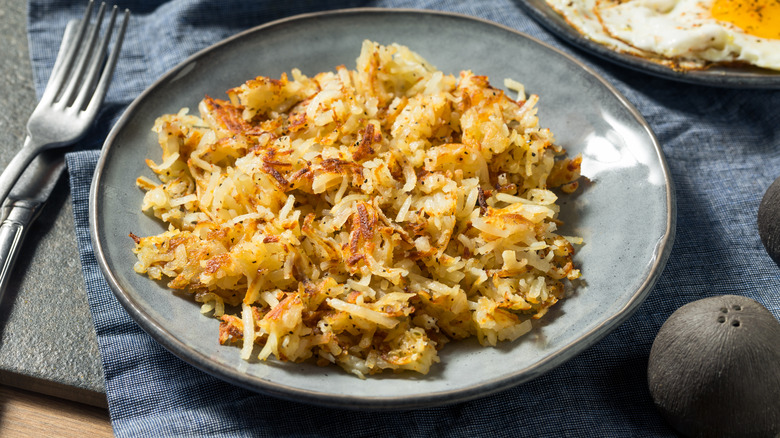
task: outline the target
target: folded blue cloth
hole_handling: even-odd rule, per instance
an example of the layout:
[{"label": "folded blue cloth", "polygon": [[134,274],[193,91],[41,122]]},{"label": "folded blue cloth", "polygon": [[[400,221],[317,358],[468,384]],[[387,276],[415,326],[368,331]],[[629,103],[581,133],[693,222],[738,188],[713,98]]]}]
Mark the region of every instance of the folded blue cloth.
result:
[{"label": "folded blue cloth", "polygon": [[[655,335],[668,316],[682,304],[709,296],[735,293],[756,299],[780,318],[780,269],[768,257],[758,237],[755,214],[764,191],[780,172],[780,91],[730,90],[683,84],[648,76],[599,60],[559,41],[528,18],[513,0],[475,2],[454,0],[404,1],[228,1],[182,0],[160,1],[129,0],[116,2],[134,12],[122,55],[98,125],[78,151],[67,155],[77,236],[85,280],[103,362],[111,418],[116,436],[374,436],[379,437],[418,436],[675,436],[655,410],[646,383],[647,358]],[[239,31],[279,18],[320,9],[358,6],[413,7],[454,11],[492,20],[524,32],[575,55],[608,79],[635,105],[651,125],[664,149],[677,190],[678,216],[676,239],[667,267],[648,299],[628,321],[576,358],[537,379],[504,392],[457,405],[400,412],[362,412],[316,407],[277,399],[230,385],[186,364],[161,347],[135,324],[112,294],[95,261],[88,228],[88,191],[101,143],[125,106],[163,73],[194,52]],[[30,0],[28,29],[36,90],[42,92],[67,20],[80,17],[85,1]]]}]

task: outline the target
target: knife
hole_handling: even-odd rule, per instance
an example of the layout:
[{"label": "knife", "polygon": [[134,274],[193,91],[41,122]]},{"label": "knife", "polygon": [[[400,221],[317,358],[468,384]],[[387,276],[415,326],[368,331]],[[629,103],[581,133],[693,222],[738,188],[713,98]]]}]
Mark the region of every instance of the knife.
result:
[{"label": "knife", "polygon": [[3,206],[2,213],[3,220],[0,224],[0,303],[2,303],[4,293],[11,277],[11,271],[16,261],[25,237],[33,223],[39,216],[50,195],[61,178],[66,166],[62,151],[49,151],[41,154],[32,161],[15,185]]},{"label": "knife", "polygon": [[[32,223],[36,220],[57,183],[61,178],[66,166],[62,151],[51,150],[40,154],[30,163],[12,189],[2,207],[2,221],[0,225],[0,305],[2,305],[4,294],[10,279],[11,273],[23,243],[25,237]],[[79,20],[72,20],[67,24],[63,37],[59,53],[64,53],[63,49],[75,36]],[[59,55],[54,66],[63,61]]]}]

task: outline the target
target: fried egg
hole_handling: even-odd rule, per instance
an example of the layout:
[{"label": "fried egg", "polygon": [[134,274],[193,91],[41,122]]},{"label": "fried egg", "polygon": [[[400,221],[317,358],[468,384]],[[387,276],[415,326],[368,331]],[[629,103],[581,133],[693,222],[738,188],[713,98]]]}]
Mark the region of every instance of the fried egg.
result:
[{"label": "fried egg", "polygon": [[713,64],[747,63],[764,68],[780,70],[780,1],[776,0],[547,0],[550,5],[581,33],[594,41],[622,52],[639,56],[680,69],[703,68]]}]

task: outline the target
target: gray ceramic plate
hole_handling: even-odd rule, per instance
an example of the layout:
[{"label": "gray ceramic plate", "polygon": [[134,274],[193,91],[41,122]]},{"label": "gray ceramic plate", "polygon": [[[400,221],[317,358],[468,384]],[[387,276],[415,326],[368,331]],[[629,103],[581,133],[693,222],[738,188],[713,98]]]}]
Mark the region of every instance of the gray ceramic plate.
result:
[{"label": "gray ceramic plate", "polygon": [[[457,402],[475,398],[525,382],[559,366],[602,338],[634,312],[659,277],[672,245],[676,206],[667,167],[653,133],[635,109],[611,86],[573,58],[511,29],[464,16],[433,12],[401,10],[357,9],[289,18],[244,32],[191,57],[162,78],[134,101],[109,135],[93,182],[90,203],[91,232],[99,263],[117,298],[140,326],[175,355],[209,373],[240,386],[292,400],[354,408],[401,408]],[[251,363],[239,359],[239,348],[218,345],[218,321],[199,315],[199,305],[134,272],[131,233],[142,236],[160,233],[164,226],[140,212],[142,193],[133,183],[138,175],[153,176],[143,162],[147,158],[159,161],[160,151],[151,129],[156,116],[185,107],[195,108],[204,94],[215,97],[257,75],[276,77],[296,66],[309,76],[342,65],[353,66],[365,37],[385,44],[396,42],[410,46],[443,71],[455,74],[466,68],[489,76],[497,86],[507,77],[522,81],[530,92],[540,94],[540,121],[553,129],[560,144],[584,156],[582,172],[590,178],[580,194],[564,198],[562,218],[569,223],[564,232],[582,236],[587,242],[576,255],[587,282],[546,316],[527,337],[495,348],[481,348],[474,342],[451,343],[442,351],[442,362],[427,375],[401,374],[359,379],[338,369],[274,361]]]},{"label": "gray ceramic plate", "polygon": [[749,88],[780,89],[780,71],[747,66],[743,67],[714,67],[706,70],[690,71],[677,71],[673,69],[639,57],[615,51],[605,46],[588,39],[581,34],[547,4],[545,0],[517,0],[518,4],[522,6],[531,16],[552,32],[574,45],[584,49],[604,59],[629,68],[656,76],[683,82],[704,85],[733,88]]}]

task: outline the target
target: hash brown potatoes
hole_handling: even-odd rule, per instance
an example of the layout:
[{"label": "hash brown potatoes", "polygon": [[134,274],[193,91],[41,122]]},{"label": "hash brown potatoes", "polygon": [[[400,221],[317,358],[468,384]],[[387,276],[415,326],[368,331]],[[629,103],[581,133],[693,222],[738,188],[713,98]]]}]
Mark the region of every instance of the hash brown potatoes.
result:
[{"label": "hash brown potatoes", "polygon": [[557,235],[557,196],[548,189],[575,190],[580,158],[567,158],[548,130],[539,128],[535,110],[537,96],[525,96],[519,83],[507,83],[521,92],[517,101],[489,84],[487,78],[463,71],[458,78],[441,73],[407,47],[364,42],[355,71],[342,66],[310,78],[295,70],[277,80],[260,77],[228,91],[230,102],[207,97],[200,103],[200,117],[183,112],[161,116],[155,126],[163,153],[160,164],[148,162],[160,181],[139,177],[138,183],[146,192],[143,208],[169,225],[166,233],[136,239],[137,271],[156,279],[168,278],[170,288],[189,290],[205,311],[221,319],[220,342],[242,345],[242,356],[300,361],[312,358],[322,365],[334,363],[361,377],[387,369],[426,372],[438,359],[437,350],[450,340],[476,336],[484,346],[515,339],[530,330],[530,318],[540,318],[563,294],[563,282],[580,277],[571,260],[573,239]]}]

